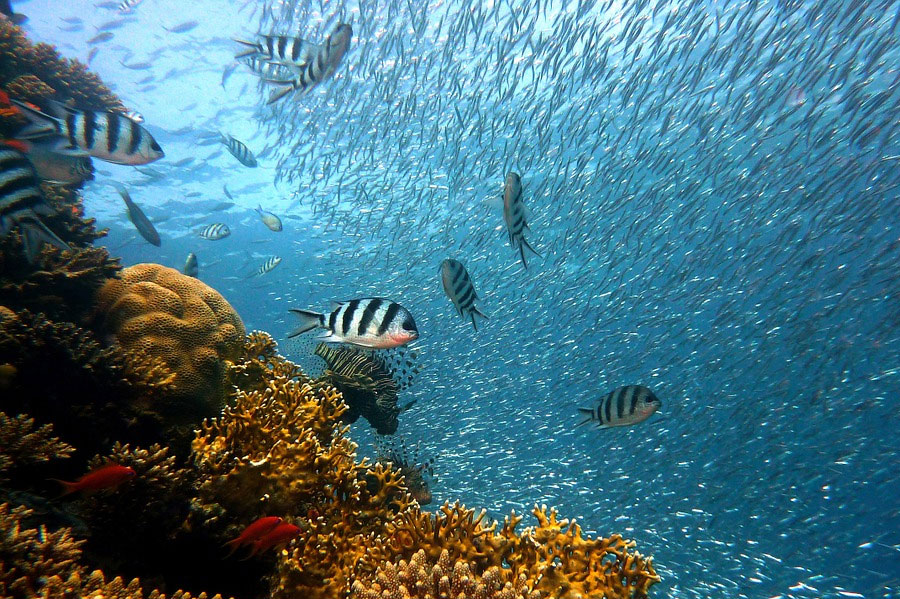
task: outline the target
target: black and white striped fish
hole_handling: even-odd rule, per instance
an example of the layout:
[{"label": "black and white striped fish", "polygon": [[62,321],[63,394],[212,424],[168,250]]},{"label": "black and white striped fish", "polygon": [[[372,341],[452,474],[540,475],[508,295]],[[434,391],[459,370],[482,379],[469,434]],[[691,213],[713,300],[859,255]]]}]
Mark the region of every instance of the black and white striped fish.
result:
[{"label": "black and white striped fish", "polygon": [[273,81],[290,80],[297,74],[290,66],[279,63],[271,62],[259,56],[250,56],[245,58],[241,61],[247,66],[265,82]]},{"label": "black and white striped fish", "polygon": [[447,296],[452,302],[461,316],[469,315],[472,321],[473,326],[477,332],[477,326],[475,318],[476,314],[486,318],[488,317],[474,305],[478,297],[471,279],[464,265],[459,261],[452,259],[445,259],[441,265],[441,275],[443,287]]},{"label": "black and white striped fish", "polygon": [[418,338],[418,332],[412,316],[409,311],[396,302],[381,298],[364,298],[341,302],[336,302],[333,306],[333,311],[328,315],[306,310],[290,309],[301,318],[301,325],[287,336],[293,337],[318,327],[329,331],[321,336],[322,342],[345,343],[379,349],[384,349],[401,346]]},{"label": "black and white striped fish", "polygon": [[243,165],[254,169],[258,164],[255,157],[245,144],[229,135],[221,134],[220,132],[221,140],[231,154]]},{"label": "black and white striped fish", "polygon": [[39,215],[50,215],[55,212],[47,203],[40,190],[38,176],[34,168],[25,155],[14,149],[0,145],[0,238],[4,238],[14,227],[18,227],[22,236],[25,253],[29,262],[34,263],[42,243],[46,242],[62,249],[70,249],[68,245],[58,237],[40,220]]},{"label": "black and white striped fish", "polygon": [[256,276],[261,276],[271,271],[281,263],[282,258],[278,256],[271,256],[259,267],[255,273]]},{"label": "black and white striped fish", "polygon": [[266,103],[271,104],[281,99],[292,92],[298,91],[304,94],[323,81],[333,75],[347,51],[352,35],[352,27],[347,24],[339,24],[335,31],[329,35],[325,43],[321,46],[317,46],[315,52],[312,57],[302,64],[296,65],[296,76],[290,79],[262,79],[267,83],[283,86],[283,88],[272,93]]},{"label": "black and white striped fish", "polygon": [[594,422],[602,429],[637,424],[647,419],[661,407],[661,402],[648,387],[638,385],[628,385],[616,389],[606,395],[595,408],[578,408],[587,417],[578,426]]},{"label": "black and white striped fish", "polygon": [[142,2],[142,0],[123,0],[118,7],[120,13],[131,13],[136,6]]},{"label": "black and white striped fish", "polygon": [[228,237],[231,233],[229,227],[223,223],[215,223],[207,226],[200,231],[199,235],[203,238],[209,240],[219,240]]},{"label": "black and white striped fish", "polygon": [[196,256],[193,252],[190,252],[187,257],[182,272],[186,275],[197,278],[199,274],[199,267],[198,260]]},{"label": "black and white striped fish", "polygon": [[22,139],[41,139],[49,137],[58,137],[57,151],[83,153],[109,162],[128,165],[140,165],[150,163],[163,157],[164,153],[148,131],[136,122],[123,114],[115,112],[78,111],[55,102],[50,102],[49,115],[16,100],[11,100],[32,123],[15,136]]},{"label": "black and white striped fish", "polygon": [[319,46],[302,38],[282,35],[259,35],[262,41],[254,42],[238,39],[233,40],[245,46],[245,50],[235,56],[236,59],[256,58],[270,63],[301,68],[311,61],[319,50]]},{"label": "black and white striped fish", "polygon": [[539,257],[541,257],[528,242],[524,236],[524,229],[531,230],[526,221],[527,210],[522,199],[522,188],[520,176],[514,172],[509,172],[506,177],[503,195],[503,210],[504,220],[507,226],[511,247],[519,250],[523,266],[527,269],[525,254],[526,248]]}]

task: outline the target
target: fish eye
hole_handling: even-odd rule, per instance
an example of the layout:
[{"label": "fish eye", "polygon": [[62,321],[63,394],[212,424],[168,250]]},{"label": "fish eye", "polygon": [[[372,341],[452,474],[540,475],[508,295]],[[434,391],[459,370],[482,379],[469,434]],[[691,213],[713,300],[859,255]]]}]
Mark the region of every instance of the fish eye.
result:
[{"label": "fish eye", "polygon": [[162,150],[158,143],[154,140],[151,140],[151,149],[155,151],[161,152]]},{"label": "fish eye", "polygon": [[411,318],[406,318],[403,322],[401,326],[404,330],[414,332],[412,331],[416,331],[416,328],[414,322]]}]

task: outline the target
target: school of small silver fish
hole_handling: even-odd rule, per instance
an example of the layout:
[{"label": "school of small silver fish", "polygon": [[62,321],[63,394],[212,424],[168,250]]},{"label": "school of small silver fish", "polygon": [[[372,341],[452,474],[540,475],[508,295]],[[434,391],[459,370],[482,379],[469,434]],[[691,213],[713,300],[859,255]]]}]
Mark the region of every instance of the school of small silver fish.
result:
[{"label": "school of small silver fish", "polygon": [[[559,506],[590,534],[620,532],[653,557],[663,579],[650,596],[864,599],[900,597],[900,454],[897,439],[900,368],[900,3],[884,1],[718,0],[448,0],[443,2],[244,0],[218,5],[200,1],[171,17],[169,0],[94,3],[97,14],[60,7],[55,23],[30,15],[27,24],[41,41],[67,40],[145,121],[117,114],[117,133],[133,123],[166,151],[149,165],[97,167],[85,195],[88,211],[111,230],[108,246],[126,263],[157,261],[201,278],[231,301],[248,328],[271,331],[288,357],[315,365],[317,341],[403,349],[412,343],[424,367],[412,387],[401,390],[400,432],[414,431],[425,454],[441,456],[441,476],[430,487],[436,505],[458,499],[498,517],[543,503]],[[99,159],[109,151],[111,117],[67,104],[31,117],[40,138]],[[146,244],[126,219],[108,178],[126,185],[163,241],[159,248]],[[15,212],[39,244],[51,243],[36,212]],[[374,433],[355,424],[352,433],[364,452]],[[32,206],[41,206],[30,171],[22,176]],[[83,132],[89,119],[99,130],[92,151]]]}]

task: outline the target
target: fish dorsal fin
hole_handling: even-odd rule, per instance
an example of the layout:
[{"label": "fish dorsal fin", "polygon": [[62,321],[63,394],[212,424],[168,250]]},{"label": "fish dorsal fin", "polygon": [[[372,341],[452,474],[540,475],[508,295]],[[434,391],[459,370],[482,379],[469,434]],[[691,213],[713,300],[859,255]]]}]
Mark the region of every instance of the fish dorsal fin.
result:
[{"label": "fish dorsal fin", "polygon": [[334,300],[330,302],[330,307],[332,311],[334,311],[338,309],[346,303],[347,302],[338,301],[334,301]]}]

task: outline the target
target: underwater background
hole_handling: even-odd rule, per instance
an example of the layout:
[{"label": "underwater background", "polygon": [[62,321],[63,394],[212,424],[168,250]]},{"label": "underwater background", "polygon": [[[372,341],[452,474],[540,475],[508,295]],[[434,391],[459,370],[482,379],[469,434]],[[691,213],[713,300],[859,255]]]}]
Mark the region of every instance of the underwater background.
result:
[{"label": "underwater background", "polygon": [[[619,532],[650,556],[661,579],[648,593],[657,597],[900,597],[900,275],[900,53],[897,2],[530,1],[240,2],[145,0],[122,12],[114,3],[14,1],[29,39],[51,43],[65,56],[90,61],[90,67],[143,122],[166,156],[141,168],[94,161],[95,178],[83,187],[85,213],[110,233],[100,242],[126,266],[150,262],[181,270],[190,251],[198,257],[199,279],[223,295],[249,330],[265,330],[279,343],[279,351],[315,377],[323,370],[307,336],[286,337],[298,325],[289,308],[327,311],[331,301],[378,296],[398,301],[414,314],[420,337],[413,345],[419,372],[398,401],[415,403],[399,415],[398,437],[433,461],[433,508],[447,501],[486,508],[493,519],[544,504],[555,506],[596,537]],[[354,28],[349,49],[331,79],[267,105],[271,85],[235,59],[241,40],[272,31],[322,41],[338,22]],[[580,424],[580,412],[619,386],[648,385],[662,401],[661,412],[634,426],[601,430]],[[465,263],[488,319],[461,319],[441,288],[439,267],[446,257]],[[534,254],[521,256],[510,244],[503,219],[503,182],[508,171],[520,173]],[[111,180],[126,186],[161,235],[160,248],[139,237]],[[260,164],[246,168],[219,142],[219,131],[245,142]],[[361,418],[348,433],[363,455],[374,456],[375,431]],[[197,233],[211,223],[227,223],[232,235],[212,242]],[[281,217],[283,231],[269,230],[255,210],[259,206]],[[283,260],[269,272],[254,274],[271,255]],[[103,42],[89,42],[105,30],[115,34]]]}]

